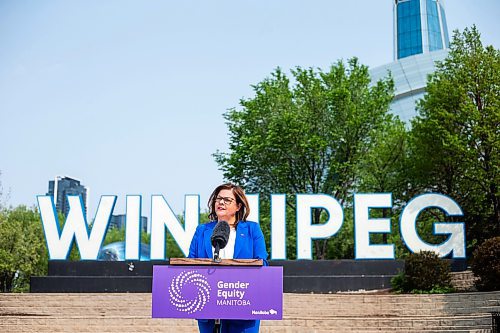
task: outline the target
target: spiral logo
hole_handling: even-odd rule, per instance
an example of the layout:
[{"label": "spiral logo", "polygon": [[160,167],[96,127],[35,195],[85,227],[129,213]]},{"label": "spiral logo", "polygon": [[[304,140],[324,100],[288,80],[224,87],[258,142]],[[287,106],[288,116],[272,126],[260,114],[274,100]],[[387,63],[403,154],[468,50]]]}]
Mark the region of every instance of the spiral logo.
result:
[{"label": "spiral logo", "polygon": [[[201,274],[194,270],[190,271],[183,271],[172,279],[169,289],[170,301],[173,306],[180,312],[185,312],[189,314],[202,310],[206,304],[210,299],[210,291],[211,289],[206,278]],[[183,287],[191,284],[197,288],[197,295],[191,299],[186,299],[182,293]]]}]

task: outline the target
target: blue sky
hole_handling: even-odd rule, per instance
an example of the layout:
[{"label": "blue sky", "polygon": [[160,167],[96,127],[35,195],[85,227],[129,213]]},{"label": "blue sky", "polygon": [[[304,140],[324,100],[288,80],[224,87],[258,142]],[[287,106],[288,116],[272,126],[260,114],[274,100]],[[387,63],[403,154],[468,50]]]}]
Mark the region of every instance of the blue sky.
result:
[{"label": "blue sky", "polygon": [[[203,208],[212,189],[223,181],[222,174],[211,155],[218,150],[226,151],[228,134],[222,115],[227,109],[238,106],[239,99],[252,97],[252,86],[269,75],[278,66],[287,71],[295,66],[327,68],[337,60],[357,56],[366,66],[375,67],[393,60],[393,0],[320,1],[268,0],[209,1],[203,0],[179,1],[39,1],[0,0],[0,172],[4,190],[10,190],[9,205],[35,205],[37,195],[46,193],[49,181],[57,175],[67,175],[80,179],[89,189],[89,208],[92,215],[101,195],[112,194],[119,195],[114,213],[124,213],[125,194],[143,194],[143,212],[149,217],[151,194],[163,194],[177,214],[183,211],[184,194],[200,194]],[[500,0],[447,0],[445,5],[449,31],[477,24],[485,43],[500,49],[498,18]]]}]

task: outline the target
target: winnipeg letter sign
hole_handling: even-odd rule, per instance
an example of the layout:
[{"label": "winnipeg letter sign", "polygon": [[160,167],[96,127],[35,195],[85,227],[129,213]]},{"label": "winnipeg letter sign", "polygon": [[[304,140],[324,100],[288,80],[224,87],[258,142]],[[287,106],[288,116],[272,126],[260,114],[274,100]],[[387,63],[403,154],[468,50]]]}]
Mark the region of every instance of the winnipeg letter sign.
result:
[{"label": "winnipeg letter sign", "polygon": [[[70,209],[63,227],[59,228],[59,222],[52,196],[38,196],[37,198],[50,258],[52,260],[66,260],[74,238],[83,260],[95,260],[104,239],[117,197],[112,195],[102,195],[92,226],[89,228],[80,196],[67,196]],[[429,208],[437,208],[449,217],[464,216],[461,207],[450,197],[435,193],[427,193],[415,197],[404,207],[400,217],[399,226],[402,239],[410,251],[415,252],[423,250],[432,251],[443,257],[449,255],[453,258],[465,258],[465,228],[462,222],[435,221],[433,227],[433,232],[438,235],[448,235],[447,239],[441,244],[430,244],[421,239],[417,231],[418,215]],[[297,259],[312,259],[312,240],[334,237],[344,223],[344,212],[342,206],[334,197],[324,194],[296,194]],[[166,249],[165,230],[169,232],[179,245],[184,254],[188,254],[190,242],[199,223],[199,213],[200,201],[198,195],[185,195],[185,222],[183,226],[162,195],[152,195],[151,200],[151,231],[150,240],[151,260],[165,260]],[[356,259],[395,259],[394,244],[370,244],[370,234],[392,232],[390,218],[372,218],[371,214],[375,209],[392,208],[392,193],[362,193],[354,195],[354,242]],[[271,259],[286,259],[286,194],[274,194],[270,196],[271,208]],[[127,195],[126,200],[125,253],[126,260],[139,260],[140,234],[140,222],[142,201],[140,195]],[[259,195],[248,195],[251,213],[248,220],[258,222],[259,210]],[[315,208],[321,208],[328,213],[328,218],[323,224],[312,224],[311,211]]]}]

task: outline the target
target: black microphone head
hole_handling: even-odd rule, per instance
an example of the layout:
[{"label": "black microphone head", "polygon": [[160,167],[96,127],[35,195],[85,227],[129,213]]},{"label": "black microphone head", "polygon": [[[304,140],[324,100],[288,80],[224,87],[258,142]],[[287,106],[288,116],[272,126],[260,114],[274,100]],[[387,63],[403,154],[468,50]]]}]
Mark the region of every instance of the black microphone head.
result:
[{"label": "black microphone head", "polygon": [[214,229],[212,234],[211,239],[212,246],[216,247],[216,245],[219,245],[219,248],[222,249],[227,245],[229,237],[230,232],[230,228],[229,224],[225,221],[219,221],[216,225]]}]

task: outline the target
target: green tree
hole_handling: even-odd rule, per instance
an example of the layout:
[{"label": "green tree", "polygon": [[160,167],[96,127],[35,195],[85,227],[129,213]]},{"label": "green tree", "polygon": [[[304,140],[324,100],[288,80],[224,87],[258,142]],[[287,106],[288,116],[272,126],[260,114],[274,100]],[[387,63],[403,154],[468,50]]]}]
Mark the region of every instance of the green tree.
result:
[{"label": "green tree", "polygon": [[40,219],[37,211],[24,206],[20,206],[13,209],[1,209],[0,215],[0,292],[21,291],[26,291],[29,287],[29,278],[33,275],[45,275],[47,271],[48,256]]},{"label": "green tree", "polygon": [[[105,235],[102,246],[112,243],[116,242],[125,241],[125,228],[114,228],[116,227],[109,228],[108,226],[108,228]],[[142,232],[141,234],[141,242],[142,240]]]},{"label": "green tree", "polygon": [[[225,115],[229,129],[229,153],[217,152],[214,156],[226,179],[242,185],[248,192],[258,192],[266,196],[272,193],[327,193],[337,198],[342,205],[347,205],[348,198],[359,182],[357,171],[362,158],[370,148],[374,134],[386,120],[388,108],[393,96],[393,83],[391,78],[382,80],[371,86],[367,67],[360,64],[354,57],[345,64],[340,60],[326,72],[319,70],[297,68],[292,71],[294,85],[279,68],[268,78],[254,86],[255,97],[240,100],[241,109],[231,109]],[[315,257],[325,259],[327,252],[327,240],[315,241]],[[322,211],[316,208],[313,212],[313,223],[321,223]],[[286,203],[295,210],[293,198]]]},{"label": "green tree", "polygon": [[419,115],[413,120],[410,144],[413,182],[414,189],[444,193],[449,195],[456,200],[464,210],[469,246],[500,233],[499,165],[500,161],[500,51],[490,46],[484,47],[480,39],[480,35],[475,26],[470,29],[466,28],[462,33],[455,31],[448,56],[443,62],[438,63],[436,72],[428,78],[427,93],[418,106]]},{"label": "green tree", "polygon": [[[184,253],[183,253],[175,239],[174,239],[170,233],[166,231],[166,254],[167,258],[181,258],[185,257]],[[209,222],[208,213],[206,210],[205,212],[201,212],[199,216],[199,220],[200,224],[204,223]],[[176,217],[181,223],[184,227],[185,220],[184,218],[185,214],[180,214]]]},{"label": "green tree", "polygon": [[[371,214],[375,217],[380,217],[385,218],[392,217],[392,230],[399,230],[397,225],[398,221],[398,217],[403,204],[403,194],[407,184],[406,161],[408,134],[404,123],[399,118],[390,116],[382,125],[379,130],[374,133],[372,147],[365,155],[362,160],[359,170],[361,180],[359,190],[362,192],[389,193],[393,193],[393,209],[387,208],[376,210]],[[402,246],[398,241],[401,236],[397,235],[380,234],[372,235],[373,243],[387,243],[389,237],[391,242]]]},{"label": "green tree", "polygon": [[[1,178],[0,179],[0,210],[6,207],[8,199],[9,199],[9,194],[4,193],[4,189],[2,183]],[[0,170],[0,177],[2,174]]]},{"label": "green tree", "polygon": [[389,116],[387,119],[373,135],[372,148],[364,156],[360,165],[359,170],[361,181],[359,189],[364,192],[374,192],[378,193],[389,192],[394,193],[396,197],[400,197],[406,186],[407,179],[405,175],[408,134],[403,122],[396,117]]}]

